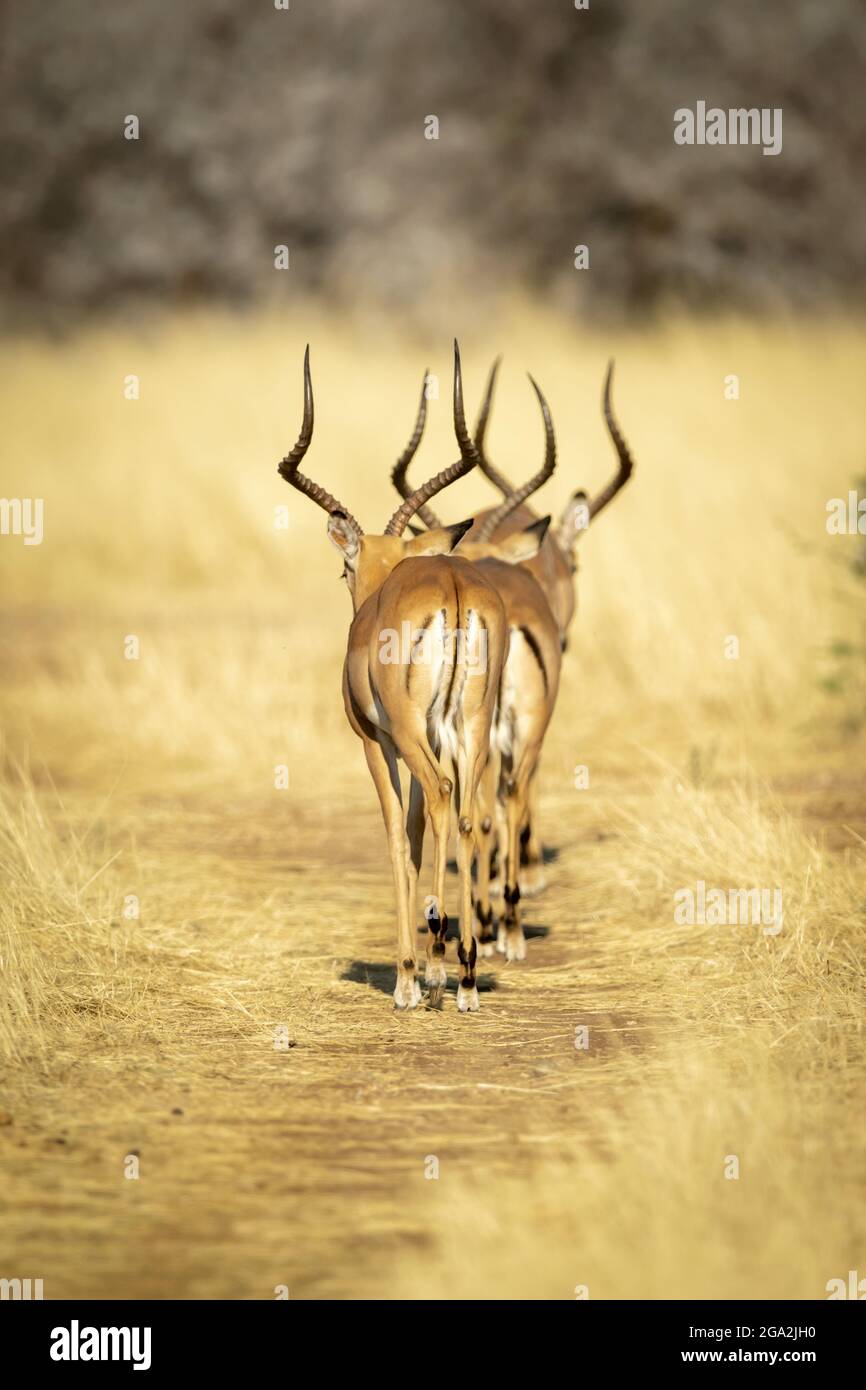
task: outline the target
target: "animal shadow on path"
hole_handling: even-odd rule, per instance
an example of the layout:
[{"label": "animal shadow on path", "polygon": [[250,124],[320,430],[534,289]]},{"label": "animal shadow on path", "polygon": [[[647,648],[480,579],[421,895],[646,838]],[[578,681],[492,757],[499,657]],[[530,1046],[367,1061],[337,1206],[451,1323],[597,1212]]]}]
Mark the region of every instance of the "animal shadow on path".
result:
[{"label": "animal shadow on path", "polygon": [[[360,960],[353,960],[340,975],[341,980],[365,986],[389,996],[393,995],[395,984],[395,966],[390,964]],[[491,993],[498,987],[494,975],[477,973],[477,987],[480,994]],[[453,978],[449,977],[446,988],[448,994],[457,996],[457,983],[456,972]]]}]

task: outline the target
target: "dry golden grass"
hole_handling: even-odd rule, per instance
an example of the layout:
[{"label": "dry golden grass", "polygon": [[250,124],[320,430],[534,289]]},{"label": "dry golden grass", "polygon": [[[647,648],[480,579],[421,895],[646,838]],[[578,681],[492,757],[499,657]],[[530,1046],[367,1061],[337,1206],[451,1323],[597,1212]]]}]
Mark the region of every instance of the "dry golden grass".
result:
[{"label": "dry golden grass", "polygon": [[[392,892],[377,802],[339,700],[339,671],[350,606],[319,513],[279,482],[274,465],[298,429],[302,343],[311,338],[318,419],[308,468],[375,530],[394,506],[386,475],[410,428],[421,371],[428,362],[443,384],[416,471],[451,460],[448,345],[397,341],[368,320],[199,318],[89,334],[54,347],[19,341],[1,348],[0,401],[8,447],[2,493],[45,498],[44,544],[0,537],[4,750],[0,834],[5,887],[0,908],[1,1274],[44,1278],[46,1295],[265,1298],[287,1283],[294,1297],[570,1298],[581,1284],[595,1297],[823,1297],[827,1280],[863,1265],[864,909],[866,902],[866,666],[857,537],[828,537],[824,507],[865,472],[859,389],[866,358],[859,324],[673,325],[644,336],[601,338],[518,307],[488,334],[461,342],[470,407],[495,349],[508,351],[489,444],[505,471],[520,477],[538,459],[541,430],[522,366],[538,375],[555,411],[561,467],[543,502],[556,512],[576,485],[598,486],[612,466],[597,404],[606,355],[617,353],[617,410],[639,463],[634,483],[582,542],[579,611],[544,763],[543,832],[556,851],[545,895],[528,903],[529,957],[523,968],[485,962],[480,1015],[392,1013]],[[673,893],[700,880],[724,887],[782,887],[784,930],[675,925]],[[467,478],[440,509],[456,519],[491,498],[484,480]],[[123,399],[126,374],[141,376],[141,400]],[[739,375],[741,400],[724,400],[723,378]],[[289,765],[289,791],[274,790],[275,765]],[[123,659],[127,635],[141,639],[140,661]],[[289,505],[290,530],[273,529],[277,505]],[[575,790],[574,765],[589,767],[590,788]],[[140,1179],[123,1177],[129,1154],[140,1156]],[[724,1178],[726,1155],[739,1157],[740,1179]],[[739,637],[740,659],[724,659],[726,636]],[[589,1050],[574,1048],[578,1026],[589,1027]]]}]

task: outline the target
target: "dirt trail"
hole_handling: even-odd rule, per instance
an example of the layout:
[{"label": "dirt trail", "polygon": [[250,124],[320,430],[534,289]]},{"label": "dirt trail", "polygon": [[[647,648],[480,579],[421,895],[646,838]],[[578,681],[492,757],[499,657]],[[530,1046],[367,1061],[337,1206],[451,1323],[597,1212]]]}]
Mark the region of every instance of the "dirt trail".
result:
[{"label": "dirt trail", "polygon": [[[442,1012],[404,1015],[392,1011],[393,951],[389,888],[377,811],[368,792],[328,810],[308,804],[293,824],[290,851],[277,847],[274,803],[186,806],[142,800],[121,812],[135,833],[144,874],[143,900],[161,892],[172,901],[175,956],[148,987],[143,1023],[113,1051],[99,1044],[77,1056],[52,1058],[50,1088],[33,1093],[34,1109],[19,1097],[13,1123],[2,1130],[5,1172],[10,1180],[17,1250],[46,1274],[48,1296],[273,1297],[273,1286],[288,1283],[293,1297],[365,1296],[367,1276],[400,1241],[424,1241],[447,1212],[450,1175],[524,1174],[538,1154],[593,1131],[587,1097],[600,1083],[615,1088],[617,1068],[630,1071],[666,1021],[649,1016],[637,979],[605,940],[604,921],[582,909],[577,855],[564,853],[549,867],[550,887],[527,905],[528,962],[520,967],[489,960],[479,973],[483,1007],[476,1017],[457,1015],[453,980]],[[140,1156],[141,1178],[124,1179],[124,1157]],[[576,1025],[591,1029],[590,1051],[575,1049]],[[429,1155],[439,1159],[440,1180],[424,1178]],[[279,1026],[287,1028],[288,1044],[274,1047]]]},{"label": "dirt trail", "polygon": [[[79,980],[58,969],[59,988],[75,991],[79,1031],[58,1033],[41,1066],[11,1067],[0,1080],[1,1268],[44,1280],[46,1297],[271,1299],[283,1285],[294,1299],[451,1296],[458,1277],[461,1297],[566,1297],[586,1277],[597,1296],[641,1296],[648,1291],[634,1245],[656,1264],[652,1296],[816,1296],[836,1270],[856,1267],[856,1232],[847,1214],[861,1178],[850,1096],[864,1065],[855,1002],[824,992],[847,979],[856,903],[834,873],[866,839],[863,775],[844,765],[793,774],[782,756],[761,811],[721,772],[706,796],[670,770],[690,760],[673,741],[665,764],[628,757],[622,739],[598,740],[591,792],[573,788],[574,732],[565,716],[554,727],[541,787],[544,840],[554,849],[545,893],[524,903],[529,955],[525,964],[481,963],[479,1015],[457,1015],[454,943],[449,948],[450,987],[442,1012],[395,1013],[392,1004],[395,947],[391,884],[379,808],[353,741],[336,750],[325,735],[293,749],[289,792],[251,793],[269,771],[239,755],[222,782],[203,761],[194,775],[162,758],[84,777],[76,767],[55,791],[45,773],[41,790],[62,843],[76,851],[79,882],[89,877],[81,844],[98,839],[112,916],[79,925],[96,943]],[[739,930],[699,935],[672,925],[671,886],[716,872],[718,882],[779,883],[807,908],[808,849],[782,827],[786,814],[826,847],[829,865],[801,939],[795,927],[772,945]],[[752,1179],[739,1210],[719,1178],[723,1155],[742,1152]],[[772,1245],[777,1229],[798,1229],[798,1259]],[[140,899],[141,919],[124,922],[119,906],[131,891]],[[808,1144],[814,1128],[835,1137],[817,1157]],[[721,1057],[730,1067],[721,1077],[698,1060]],[[470,1250],[459,1236],[467,1220],[474,1232]]]},{"label": "dirt trail", "polygon": [[[0,1277],[43,1278],[47,1295],[269,1298],[284,1284],[294,1297],[571,1298],[582,1283],[597,1297],[823,1298],[827,1280],[864,1266],[863,1138],[866,834],[861,538],[829,535],[826,506],[862,473],[862,325],[663,324],[656,333],[595,333],[522,306],[466,347],[467,395],[477,402],[487,361],[508,353],[491,443],[506,470],[538,454],[538,421],[517,372],[538,365],[563,449],[547,507],[556,515],[575,486],[602,487],[612,465],[597,398],[606,360],[617,356],[618,404],[639,471],[606,522],[581,541],[578,614],[543,761],[542,836],[559,851],[545,895],[527,902],[528,961],[483,963],[481,1014],[459,1018],[451,988],[443,1012],[394,1015],[392,886],[377,798],[340,705],[339,675],[350,604],[318,512],[283,488],[273,469],[297,427],[303,342],[316,343],[317,476],[374,528],[394,511],[388,472],[426,360],[447,382],[447,352],[310,310],[295,337],[283,318],[178,316],[146,336],[136,324],[47,346],[10,341],[0,381],[18,492],[48,497],[44,546],[0,546],[3,580],[0,961],[0,1269]],[[785,930],[771,939],[756,925],[678,925],[674,894],[700,880],[729,889],[784,891]],[[454,457],[446,390],[428,421],[429,458]],[[490,503],[489,485],[476,477],[448,505],[454,520]],[[124,362],[147,384],[134,404],[116,386]],[[722,391],[729,371],[745,384],[736,405]],[[274,788],[274,766],[289,768],[289,791]],[[289,529],[275,526],[275,508],[291,502]]]}]

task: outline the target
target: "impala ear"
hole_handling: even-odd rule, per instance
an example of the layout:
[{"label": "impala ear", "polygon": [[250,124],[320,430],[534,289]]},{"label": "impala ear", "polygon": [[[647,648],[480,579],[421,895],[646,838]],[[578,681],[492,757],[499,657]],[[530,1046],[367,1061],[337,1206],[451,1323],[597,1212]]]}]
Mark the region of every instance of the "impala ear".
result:
[{"label": "impala ear", "polygon": [[547,515],[520,532],[515,533],[496,543],[496,557],[510,564],[517,564],[532,559],[537,555],[547,533],[552,518]]},{"label": "impala ear", "polygon": [[557,536],[562,549],[567,552],[572,550],[580,533],[588,527],[590,518],[589,513],[588,497],[585,491],[579,490],[573,494],[562,513],[558,527]]},{"label": "impala ear", "polygon": [[425,528],[420,527],[410,524],[408,528],[412,535],[416,537],[426,534]]},{"label": "impala ear", "polygon": [[331,514],[328,521],[328,537],[347,562],[352,562],[358,553],[359,547],[359,540],[356,530],[349,522],[345,513],[337,511]]},{"label": "impala ear", "polygon": [[455,549],[463,538],[471,529],[474,524],[474,518],[470,518],[461,522],[452,524],[444,528],[452,537],[451,550]]},{"label": "impala ear", "polygon": [[422,534],[406,544],[406,554],[415,557],[449,554],[459,543],[462,538],[473,525],[473,518],[462,522],[433,529]]}]

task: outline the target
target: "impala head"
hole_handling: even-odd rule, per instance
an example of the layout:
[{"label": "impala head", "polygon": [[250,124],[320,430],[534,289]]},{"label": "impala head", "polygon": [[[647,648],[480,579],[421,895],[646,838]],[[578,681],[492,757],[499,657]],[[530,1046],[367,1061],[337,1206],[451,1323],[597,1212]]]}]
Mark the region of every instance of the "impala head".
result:
[{"label": "impala head", "polygon": [[349,588],[355,610],[378,589],[394,568],[404,559],[449,554],[472,524],[471,520],[448,526],[437,526],[431,531],[405,538],[403,534],[412,517],[426,506],[427,501],[452,482],[468,473],[477,463],[478,456],[465,422],[459,349],[455,339],[453,408],[455,430],[461,456],[458,462],[430,478],[425,484],[411,492],[390,519],[381,534],[366,535],[356,518],[335,498],[319,485],[299,472],[299,465],[310,445],[314,423],[314,409],[308,346],[304,357],[304,409],[302,427],[295,446],[278,466],[278,472],[290,484],[308,496],[328,514],[328,536],[343,558],[343,575]]}]

